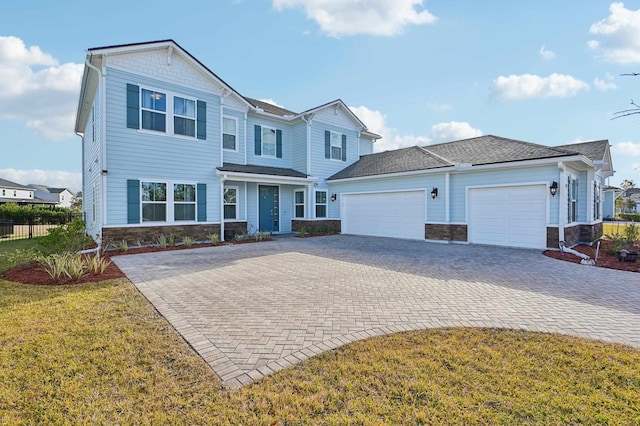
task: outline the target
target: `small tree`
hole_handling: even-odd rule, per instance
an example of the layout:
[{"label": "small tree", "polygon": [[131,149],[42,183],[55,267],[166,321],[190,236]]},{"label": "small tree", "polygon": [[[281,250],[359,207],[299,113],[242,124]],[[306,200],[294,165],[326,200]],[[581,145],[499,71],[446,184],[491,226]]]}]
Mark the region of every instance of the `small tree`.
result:
[{"label": "small tree", "polygon": [[81,211],[82,209],[83,196],[82,191],[78,191],[73,197],[71,201],[71,210],[76,211]]}]

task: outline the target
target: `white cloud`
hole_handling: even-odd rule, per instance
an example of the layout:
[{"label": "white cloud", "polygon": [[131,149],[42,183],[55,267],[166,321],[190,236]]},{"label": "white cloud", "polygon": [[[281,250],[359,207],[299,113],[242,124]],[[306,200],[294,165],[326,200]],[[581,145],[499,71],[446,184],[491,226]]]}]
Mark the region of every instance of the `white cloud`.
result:
[{"label": "white cloud", "polygon": [[30,170],[19,170],[10,168],[8,169],[0,169],[0,176],[10,181],[24,185],[33,184],[40,184],[52,187],[64,187],[69,189],[74,193],[81,190],[82,186],[82,174],[65,171],[39,170],[40,169]]},{"label": "white cloud", "polygon": [[540,55],[543,59],[548,60],[554,59],[556,56],[555,52],[551,51],[546,49],[544,45],[540,48],[539,53]]},{"label": "white cloud", "polygon": [[26,47],[21,39],[10,36],[0,38],[0,118],[22,121],[39,135],[51,139],[61,139],[73,136],[73,125],[83,66],[72,63],[60,64],[50,55],[45,53],[37,46]]},{"label": "white cloud", "polygon": [[430,24],[436,22],[436,17],[422,7],[423,0],[361,0],[355,1],[333,0],[273,0],[273,7],[277,10],[300,7],[305,10],[307,18],[316,21],[324,33],[332,37],[337,37],[361,34],[384,36],[389,36],[401,33],[407,25],[415,25]]},{"label": "white cloud", "polygon": [[529,74],[504,76],[500,76],[493,82],[492,93],[492,97],[499,100],[506,101],[512,101],[533,98],[544,98],[557,97],[561,98],[575,95],[581,90],[589,90],[589,85],[585,82],[568,75],[554,73],[547,77],[541,77],[537,75]]},{"label": "white cloud", "polygon": [[370,109],[364,106],[350,108],[367,126],[369,130],[382,136],[383,137],[374,144],[374,150],[378,152],[412,146],[418,145],[423,146],[428,144],[468,138],[479,136],[483,134],[481,130],[475,129],[465,122],[456,122],[440,123],[432,126],[431,131],[429,136],[423,136],[408,134],[402,134],[398,130],[387,125],[387,117],[379,111]]},{"label": "white cloud", "polygon": [[604,36],[602,40],[590,40],[587,44],[590,49],[600,52],[607,61],[624,64],[640,63],[640,10],[630,10],[625,8],[624,4],[620,2],[610,4],[610,15],[606,18],[591,25],[589,31],[591,34]]},{"label": "white cloud", "polygon": [[599,90],[602,91],[614,90],[618,88],[618,87],[611,79],[607,80],[604,80],[596,77],[594,80],[594,87]]},{"label": "white cloud", "polygon": [[452,121],[450,122],[444,122],[433,125],[431,129],[431,143],[445,142],[482,136],[484,134],[481,130],[472,128],[470,124],[466,122],[458,122]]},{"label": "white cloud", "polygon": [[624,142],[613,144],[612,149],[613,152],[621,154],[627,156],[636,157],[640,157],[640,143],[636,143],[629,141]]}]

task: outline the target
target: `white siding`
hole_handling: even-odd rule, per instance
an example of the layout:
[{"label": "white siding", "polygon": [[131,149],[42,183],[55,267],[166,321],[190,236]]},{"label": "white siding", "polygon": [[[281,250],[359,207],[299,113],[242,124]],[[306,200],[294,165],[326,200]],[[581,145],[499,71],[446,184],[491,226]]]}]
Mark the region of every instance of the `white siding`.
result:
[{"label": "white siding", "polygon": [[[88,235],[89,234],[97,238],[101,232],[102,224],[102,198],[101,200],[102,188],[100,185],[100,181],[102,162],[101,158],[102,132],[104,124],[102,121],[101,94],[98,88],[95,95],[91,113],[84,132],[83,145],[84,153],[82,162],[83,174],[83,212],[85,217]],[[95,205],[95,217],[94,214],[94,191],[96,196]]]},{"label": "white siding", "polygon": [[338,107],[330,106],[317,111],[314,118],[314,122],[321,122],[338,127],[349,129],[358,129],[358,125],[349,113],[345,112],[342,107]]},{"label": "white siding", "polygon": [[[260,117],[249,116],[247,123],[247,164],[273,167],[288,168],[292,168],[293,147],[292,146],[292,128],[290,124],[275,121],[271,121]],[[282,158],[270,157],[255,154],[255,125],[259,125],[281,130],[282,132]]]},{"label": "white siding", "polygon": [[[358,134],[356,130],[351,130],[337,127],[321,123],[314,119],[311,128],[311,175],[317,177],[321,180],[329,177],[358,160]],[[336,132],[347,136],[347,156],[346,161],[325,158],[325,130]]]},{"label": "white siding", "polygon": [[[244,153],[245,145],[245,126],[244,113],[228,108],[223,108],[223,115],[237,119],[236,151],[227,150],[223,150],[223,161],[227,163],[244,164],[245,152]],[[222,139],[220,139],[220,140],[222,144]]]},{"label": "white siding", "polygon": [[307,173],[307,124],[303,121],[293,124],[292,146],[293,144],[292,155],[292,168],[303,173]]},{"label": "white siding", "polygon": [[360,156],[372,154],[373,152],[373,143],[374,142],[369,139],[364,138],[360,138],[359,142],[360,150]]}]

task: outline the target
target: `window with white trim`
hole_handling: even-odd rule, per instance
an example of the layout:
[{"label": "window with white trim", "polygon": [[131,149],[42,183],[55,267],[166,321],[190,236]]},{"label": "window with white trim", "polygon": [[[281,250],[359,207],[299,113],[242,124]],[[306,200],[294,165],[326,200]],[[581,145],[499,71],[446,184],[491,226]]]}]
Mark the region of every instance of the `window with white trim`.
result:
[{"label": "window with white trim", "polygon": [[294,193],[294,218],[305,218],[305,198],[303,190],[296,190]]},{"label": "window with white trim", "polygon": [[237,201],[238,187],[225,187],[223,199],[224,203],[224,219],[234,220],[238,218],[237,209],[238,205]]},{"label": "window with white trim", "polygon": [[142,88],[141,91],[141,103],[142,129],[151,130],[161,132],[166,132],[166,106],[167,94]]},{"label": "window with white trim", "polygon": [[315,196],[315,218],[327,218],[327,191],[316,191]]},{"label": "window with white trim", "polygon": [[174,221],[195,221],[196,217],[196,184],[184,184],[178,183],[174,185]]},{"label": "window with white trim", "polygon": [[331,131],[330,134],[330,139],[331,159],[342,160],[342,134]]},{"label": "window with white trim", "polygon": [[277,148],[276,129],[262,126],[262,155],[267,156],[276,157],[277,152]]},{"label": "window with white trim", "polygon": [[97,140],[97,131],[95,115],[95,107],[93,107],[91,111],[92,131],[92,142],[96,142]]},{"label": "window with white trim", "polygon": [[570,176],[568,179],[568,223],[576,222],[578,213],[577,209],[578,189],[578,180]]},{"label": "window with white trim", "polygon": [[142,222],[163,222],[167,221],[167,184],[160,182],[142,182],[142,189],[141,193],[142,205]]},{"label": "window with white trim", "polygon": [[223,117],[223,148],[229,150],[237,150],[237,144],[236,146],[237,136],[237,119],[230,117]]},{"label": "window with white trim", "polygon": [[182,135],[191,137],[195,137],[196,133],[196,104],[195,100],[185,98],[177,96],[173,96],[174,110],[174,134]]}]

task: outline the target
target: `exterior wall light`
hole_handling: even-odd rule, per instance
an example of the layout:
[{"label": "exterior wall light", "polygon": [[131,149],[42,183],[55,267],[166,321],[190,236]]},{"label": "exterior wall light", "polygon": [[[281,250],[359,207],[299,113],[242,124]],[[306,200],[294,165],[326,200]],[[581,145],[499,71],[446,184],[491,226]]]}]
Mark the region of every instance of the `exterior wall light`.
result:
[{"label": "exterior wall light", "polygon": [[334,192],[331,196],[331,201],[334,202],[335,202],[337,198],[337,194],[335,193]]},{"label": "exterior wall light", "polygon": [[432,192],[431,190],[431,195],[432,199],[433,199],[437,198],[438,194],[438,189],[437,187],[433,187]]},{"label": "exterior wall light", "polygon": [[558,183],[555,181],[553,181],[549,189],[552,196],[555,196],[558,190]]}]

